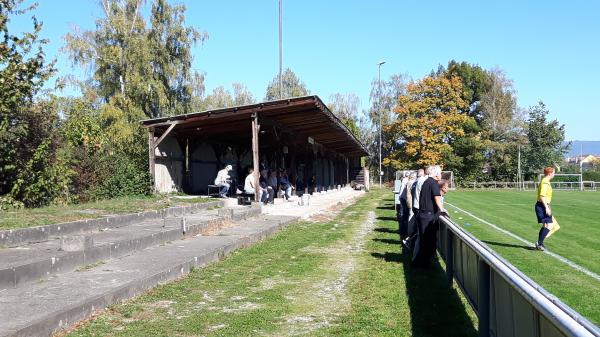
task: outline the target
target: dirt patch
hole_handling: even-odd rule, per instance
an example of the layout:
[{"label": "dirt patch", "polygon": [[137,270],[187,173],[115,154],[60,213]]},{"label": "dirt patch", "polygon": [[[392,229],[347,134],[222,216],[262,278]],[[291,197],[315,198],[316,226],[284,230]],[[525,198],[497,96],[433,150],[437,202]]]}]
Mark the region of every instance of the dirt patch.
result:
[{"label": "dirt patch", "polygon": [[374,229],[375,217],[374,212],[369,212],[365,221],[355,231],[349,241],[345,241],[329,247],[306,247],[303,251],[327,255],[326,262],[321,266],[325,273],[317,279],[308,279],[299,283],[303,283],[284,298],[290,298],[298,310],[296,315],[281,317],[280,330],[273,335],[282,336],[289,336],[309,334],[313,331],[333,325],[336,319],[349,310],[351,304],[347,292],[348,283],[357,266],[357,255],[363,250],[366,236]]}]

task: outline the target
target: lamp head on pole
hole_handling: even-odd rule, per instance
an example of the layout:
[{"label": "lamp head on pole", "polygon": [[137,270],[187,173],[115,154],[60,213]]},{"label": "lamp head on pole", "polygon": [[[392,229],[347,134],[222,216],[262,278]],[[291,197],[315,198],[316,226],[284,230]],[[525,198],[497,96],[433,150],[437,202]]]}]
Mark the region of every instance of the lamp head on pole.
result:
[{"label": "lamp head on pole", "polygon": [[380,66],[386,63],[386,61],[382,61],[378,62],[378,65]]}]

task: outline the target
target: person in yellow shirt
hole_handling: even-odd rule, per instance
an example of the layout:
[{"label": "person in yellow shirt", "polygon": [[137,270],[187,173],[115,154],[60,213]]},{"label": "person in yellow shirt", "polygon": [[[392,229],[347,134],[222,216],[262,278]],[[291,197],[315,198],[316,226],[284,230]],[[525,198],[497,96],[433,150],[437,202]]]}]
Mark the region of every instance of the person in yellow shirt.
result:
[{"label": "person in yellow shirt", "polygon": [[538,240],[535,245],[536,249],[545,251],[544,240],[560,229],[559,224],[553,216],[550,204],[552,199],[552,188],[550,182],[555,174],[554,168],[550,167],[546,167],[544,170],[544,175],[538,187],[537,197],[537,201],[535,205],[535,211],[538,223],[542,226],[538,235]]}]

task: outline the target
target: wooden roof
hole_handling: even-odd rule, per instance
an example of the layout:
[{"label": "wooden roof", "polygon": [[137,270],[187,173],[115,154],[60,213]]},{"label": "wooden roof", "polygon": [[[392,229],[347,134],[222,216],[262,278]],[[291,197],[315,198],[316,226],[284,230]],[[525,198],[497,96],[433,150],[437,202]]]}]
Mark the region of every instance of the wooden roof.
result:
[{"label": "wooden roof", "polygon": [[345,154],[367,156],[369,151],[329,109],[318,96],[306,96],[280,100],[180,115],[168,117],[144,120],[140,123],[145,127],[154,128],[156,136],[160,136],[166,129],[175,124],[170,135],[191,137],[195,136],[210,137],[217,139],[242,139],[247,137],[249,143],[251,138],[251,118],[256,112],[263,131],[266,125],[276,127],[306,142],[310,136],[317,143],[326,148]]}]

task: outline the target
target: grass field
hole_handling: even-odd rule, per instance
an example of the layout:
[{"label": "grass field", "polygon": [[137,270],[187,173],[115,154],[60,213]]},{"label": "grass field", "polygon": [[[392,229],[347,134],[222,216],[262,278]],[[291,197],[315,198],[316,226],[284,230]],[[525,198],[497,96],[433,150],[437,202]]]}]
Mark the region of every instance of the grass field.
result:
[{"label": "grass field", "polygon": [[376,190],[359,199],[354,205],[309,222],[296,223],[267,240],[234,253],[222,261],[194,271],[182,280],[158,287],[144,295],[120,305],[113,306],[71,333],[71,336],[339,336],[477,336],[477,318],[456,286],[449,286],[442,268],[438,262],[430,269],[412,270],[402,252],[398,235],[392,194],[388,191]]},{"label": "grass field", "polygon": [[[483,241],[535,281],[596,324],[600,324],[600,281],[574,269],[547,254],[534,250],[517,240],[467,215],[448,205],[447,207],[452,219]],[[596,274],[600,274],[600,192],[555,191],[551,206],[554,214],[562,229],[546,240],[545,245],[549,250],[566,258]],[[511,232],[531,242],[536,242],[539,229],[533,208],[536,198],[534,191],[489,190],[473,191],[465,190],[458,190],[449,192],[445,202],[459,207],[486,221]]]}]

